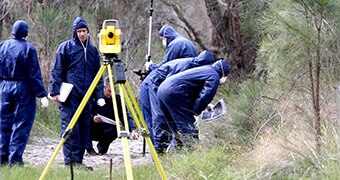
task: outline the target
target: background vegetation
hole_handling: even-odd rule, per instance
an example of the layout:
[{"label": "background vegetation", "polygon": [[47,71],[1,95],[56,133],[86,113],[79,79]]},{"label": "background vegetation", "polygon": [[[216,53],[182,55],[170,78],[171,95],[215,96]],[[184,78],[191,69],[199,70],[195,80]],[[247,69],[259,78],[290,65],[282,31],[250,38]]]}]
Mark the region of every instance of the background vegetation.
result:
[{"label": "background vegetation", "polygon": [[[173,25],[180,33],[194,41],[200,50],[207,49],[216,50],[233,66],[228,84],[220,88],[215,100],[222,98],[227,102],[228,114],[220,120],[208,123],[199,122],[201,144],[195,152],[182,152],[160,158],[169,179],[337,179],[339,175],[339,92],[339,50],[340,2],[336,0],[194,0],[182,1],[178,0],[164,1],[154,1],[152,45],[151,55],[154,62],[160,62],[164,51],[158,37],[158,30],[165,22]],[[11,26],[16,19],[25,19],[30,25],[29,40],[37,47],[46,85],[48,84],[50,70],[55,50],[60,42],[71,37],[71,25],[74,18],[81,14],[89,23],[92,40],[96,44],[96,35],[104,19],[113,18],[120,21],[123,34],[124,51],[120,55],[127,67],[127,77],[137,93],[140,80],[131,71],[142,67],[146,54],[149,18],[148,14],[150,1],[144,0],[137,1],[129,0],[120,1],[108,0],[71,1],[67,0],[49,1],[5,0],[0,2],[0,40],[10,38]],[[54,104],[51,108],[38,111],[32,136],[50,136],[57,137],[59,130],[58,108]],[[27,171],[1,168],[0,178],[10,179],[20,177],[20,173],[37,177],[42,169],[27,166]],[[135,179],[159,179],[158,171],[151,165],[134,168]],[[83,179],[99,178],[105,180],[105,172],[95,172],[96,174],[78,174]],[[118,170],[114,174],[117,180],[125,177],[124,170]],[[57,168],[51,172],[57,177],[65,170]],[[16,172],[15,176],[2,172]]]}]

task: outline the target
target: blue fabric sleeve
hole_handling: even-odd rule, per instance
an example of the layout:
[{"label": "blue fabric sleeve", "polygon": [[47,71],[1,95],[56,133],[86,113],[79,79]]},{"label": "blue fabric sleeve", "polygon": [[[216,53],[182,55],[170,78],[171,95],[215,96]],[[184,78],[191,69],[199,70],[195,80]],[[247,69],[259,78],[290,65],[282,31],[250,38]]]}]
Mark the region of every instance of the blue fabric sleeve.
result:
[{"label": "blue fabric sleeve", "polygon": [[[96,99],[104,98],[103,88],[104,88],[103,80],[101,77],[96,87],[94,94]],[[96,49],[97,52],[96,59],[97,60],[100,62],[96,64],[98,64],[98,67],[95,68],[96,72],[98,73],[101,67],[100,58],[100,56],[98,50]]]},{"label": "blue fabric sleeve", "polygon": [[194,108],[193,109],[196,114],[200,114],[207,106],[213,99],[217,91],[219,81],[214,80],[214,78],[212,77],[208,79],[207,80],[203,88],[199,95],[199,98],[196,99],[194,104]]},{"label": "blue fabric sleeve", "polygon": [[27,61],[28,59],[28,67],[29,73],[28,71],[29,76],[29,80],[34,94],[36,97],[43,97],[47,96],[47,92],[46,92],[42,78],[41,71],[38,60],[36,49],[31,45],[30,48],[29,46]]},{"label": "blue fabric sleeve", "polygon": [[55,59],[52,67],[50,80],[49,89],[51,96],[59,95],[60,91],[60,86],[62,82],[63,72],[63,59],[65,59],[64,54],[65,45],[64,43],[59,46],[57,51],[56,52]]}]

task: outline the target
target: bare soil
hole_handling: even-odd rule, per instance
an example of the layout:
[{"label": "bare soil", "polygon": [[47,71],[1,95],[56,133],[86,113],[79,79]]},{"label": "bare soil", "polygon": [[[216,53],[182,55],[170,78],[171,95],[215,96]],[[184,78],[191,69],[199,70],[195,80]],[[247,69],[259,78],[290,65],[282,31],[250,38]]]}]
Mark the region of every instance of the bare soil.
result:
[{"label": "bare soil", "polygon": [[[60,140],[56,139],[40,138],[42,139],[35,138],[34,140],[30,140],[29,144],[27,144],[23,157],[25,165],[42,166],[46,166],[50,160],[53,154],[57,147]],[[113,164],[113,168],[124,168],[124,155],[122,143],[122,139],[116,139],[110,146],[107,154],[103,155],[88,155],[86,152],[85,154],[83,163],[94,168],[94,170],[99,169],[108,169],[110,164],[110,159],[112,159]],[[140,137],[138,140],[129,140],[129,151],[131,159],[132,166],[137,166],[152,163],[152,157],[147,146],[146,149],[146,153],[143,157],[143,138]],[[53,162],[52,166],[64,166],[62,148],[61,148]],[[93,142],[94,148],[96,151],[96,142]]]}]

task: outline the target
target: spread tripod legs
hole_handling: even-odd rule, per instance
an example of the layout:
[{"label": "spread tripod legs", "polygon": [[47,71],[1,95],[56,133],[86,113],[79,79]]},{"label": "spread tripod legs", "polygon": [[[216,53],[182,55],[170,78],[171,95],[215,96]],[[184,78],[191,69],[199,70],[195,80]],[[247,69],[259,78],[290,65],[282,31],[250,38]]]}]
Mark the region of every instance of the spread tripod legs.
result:
[{"label": "spread tripod legs", "polygon": [[150,133],[147,127],[142,115],[139,107],[133,94],[130,86],[128,81],[118,82],[119,91],[120,95],[123,114],[124,124],[125,129],[123,130],[120,129],[120,121],[118,113],[117,103],[115,93],[113,79],[112,67],[111,63],[105,62],[101,67],[90,86],[81,102],[72,118],[63,135],[59,143],[50,160],[46,166],[39,179],[39,180],[43,180],[46,176],[48,171],[61,148],[70,133],[75,125],[81,113],[86,105],[104,72],[108,70],[110,81],[110,85],[112,93],[113,104],[115,115],[118,137],[120,137],[122,142],[127,179],[132,180],[133,178],[131,160],[130,156],[128,140],[129,134],[129,128],[128,123],[125,103],[125,99],[126,99],[129,109],[132,115],[138,129],[144,137],[148,145],[154,161],[158,171],[163,180],[167,179],[166,175],[151,141],[150,137]]}]

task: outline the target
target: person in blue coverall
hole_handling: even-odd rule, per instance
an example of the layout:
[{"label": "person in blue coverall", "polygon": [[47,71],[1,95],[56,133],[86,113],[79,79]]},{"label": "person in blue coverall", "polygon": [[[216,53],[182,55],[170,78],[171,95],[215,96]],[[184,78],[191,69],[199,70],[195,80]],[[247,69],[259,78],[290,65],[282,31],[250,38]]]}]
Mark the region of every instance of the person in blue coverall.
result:
[{"label": "person in blue coverall", "polygon": [[28,33],[28,25],[24,20],[19,20],[14,23],[12,30],[12,38],[0,43],[0,127],[0,164],[3,165],[9,164],[10,166],[15,165],[24,165],[22,156],[26,146],[34,120],[36,111],[36,97],[41,98],[42,107],[48,107],[47,93],[43,83],[36,48],[26,40]]},{"label": "person in blue coverall", "polygon": [[[105,77],[104,85],[105,105],[103,106],[99,106],[94,104],[92,108],[92,115],[90,129],[90,138],[86,147],[87,153],[91,155],[95,155],[98,153],[94,149],[92,144],[92,140],[94,141],[98,141],[97,148],[100,155],[106,154],[108,150],[111,143],[118,137],[116,125],[111,124],[103,122],[100,116],[104,116],[111,119],[115,121],[115,117],[113,105],[109,77]],[[131,139],[138,139],[138,133],[135,125],[133,119],[127,110],[127,114],[129,129],[131,133],[130,135]],[[121,125],[124,125],[124,122],[120,97],[120,95],[116,93],[116,99],[117,103],[118,113]]]},{"label": "person in blue coverall", "polygon": [[[155,64],[151,61],[145,63],[145,67],[147,71],[152,71],[157,68],[161,66],[162,64],[166,63],[175,59],[191,57],[197,57],[197,50],[193,43],[189,40],[178,33],[175,30],[172,26],[168,25],[164,25],[159,32],[159,36],[163,43],[166,48],[166,52],[161,63]],[[140,88],[140,93],[141,107],[144,119],[146,122],[147,126],[150,131],[150,135],[152,142],[153,140],[152,126],[151,109],[148,94],[148,87],[149,85],[147,81],[143,81],[143,82]]]},{"label": "person in blue coverall", "polygon": [[146,62],[146,69],[147,71],[151,71],[161,66],[161,65],[174,59],[190,57],[196,57],[198,53],[196,48],[192,42],[175,31],[175,30],[172,26],[168,25],[164,25],[160,30],[158,34],[159,34],[160,39],[162,40],[162,44],[166,47],[166,52],[161,63],[155,64],[151,62]]},{"label": "person in blue coverall", "polygon": [[222,59],[222,60],[217,61],[212,65],[207,65],[189,69],[167,78],[159,87],[157,93],[158,99],[159,97],[161,107],[165,114],[167,122],[172,132],[175,134],[176,146],[179,147],[185,146],[191,149],[193,141],[198,140],[198,131],[194,124],[195,120],[195,115],[199,115],[213,99],[217,91],[218,85],[224,83],[228,74],[229,74],[230,70],[229,66],[226,60]]},{"label": "person in blue coverall", "polygon": [[197,57],[177,59],[166,63],[161,66],[150,73],[144,81],[144,82],[148,82],[149,86],[148,87],[149,96],[151,112],[152,125],[151,125],[154,136],[154,146],[158,153],[163,153],[165,149],[166,149],[170,142],[171,137],[171,133],[166,122],[165,121],[165,117],[162,111],[159,106],[159,100],[157,96],[157,91],[160,84],[167,78],[173,75],[188,69],[200,66],[214,63],[215,60],[213,55],[210,51],[204,50]]},{"label": "person in blue coverall", "polygon": [[[53,64],[49,88],[51,97],[56,101],[58,101],[58,108],[60,109],[61,129],[61,133],[63,135],[69,123],[85,95],[101,66],[99,53],[97,49],[90,41],[88,25],[82,17],[76,17],[73,23],[72,39],[62,42],[57,49],[55,58]],[[91,114],[92,101],[88,101],[71,132],[63,145],[64,162],[66,166],[72,163],[81,166],[86,166],[82,164],[85,151],[85,147],[88,140]],[[59,102],[59,94],[60,88],[62,82],[70,83],[74,85],[74,86],[65,102]],[[105,103],[103,91],[103,82],[100,80],[93,94],[93,98],[98,99],[97,104],[102,107]]]}]

